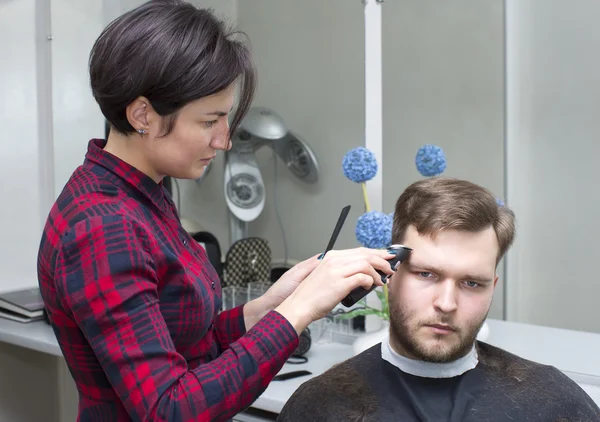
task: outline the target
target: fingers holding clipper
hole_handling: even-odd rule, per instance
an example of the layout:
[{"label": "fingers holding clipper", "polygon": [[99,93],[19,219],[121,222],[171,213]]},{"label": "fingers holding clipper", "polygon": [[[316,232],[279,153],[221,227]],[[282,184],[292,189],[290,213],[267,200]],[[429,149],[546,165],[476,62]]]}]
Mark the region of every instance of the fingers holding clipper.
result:
[{"label": "fingers holding clipper", "polygon": [[369,290],[373,286],[374,280],[379,279],[378,285],[383,285],[380,278],[378,277],[374,279],[373,276],[362,273],[357,273],[347,278],[348,285],[352,286],[352,290],[357,287],[361,287],[366,290]]},{"label": "fingers holding clipper", "polygon": [[353,277],[359,275],[363,275],[367,277],[367,281],[368,285],[362,287],[370,288],[374,284],[379,286],[383,285],[380,274],[376,270],[368,260],[363,258],[358,260],[350,260],[346,262],[343,266],[343,276],[354,281]]},{"label": "fingers holding clipper", "polygon": [[371,280],[366,287],[370,287],[374,284],[378,286],[385,284],[384,280],[389,276],[395,274],[390,264],[390,260],[394,258],[395,254],[385,250],[372,249],[360,247],[347,250],[333,250],[329,251],[324,255],[319,256],[318,273],[327,273],[331,279],[346,279],[360,273],[369,276]]},{"label": "fingers holding clipper", "polygon": [[373,249],[362,247],[356,248],[345,250],[332,250],[325,253],[320,254],[317,259],[319,260],[323,260],[327,258],[346,257],[353,257],[357,258],[362,257],[364,258],[369,257],[380,257],[384,259],[392,259],[396,254],[387,250]]}]

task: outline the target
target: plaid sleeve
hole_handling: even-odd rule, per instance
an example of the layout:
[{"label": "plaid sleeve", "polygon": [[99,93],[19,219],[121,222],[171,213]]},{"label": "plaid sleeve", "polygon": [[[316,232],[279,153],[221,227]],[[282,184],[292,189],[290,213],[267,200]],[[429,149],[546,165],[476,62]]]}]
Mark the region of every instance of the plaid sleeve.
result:
[{"label": "plaid sleeve", "polygon": [[231,343],[236,341],[246,332],[244,315],[243,310],[244,305],[242,305],[220,313],[215,323],[215,334],[220,350],[224,350],[228,349]]},{"label": "plaid sleeve", "polygon": [[[70,311],[89,343],[116,393],[134,421],[172,422],[197,421],[221,421],[229,419],[251,404],[266,388],[268,384],[297,346],[297,336],[290,324],[282,316],[272,311],[214,360],[190,370],[185,359],[176,350],[159,308],[157,285],[158,281],[149,247],[150,242],[133,222],[121,216],[94,217],[80,222],[62,239],[62,247],[56,262],[58,287],[64,304]],[[235,313],[224,319],[222,324],[235,326]],[[81,359],[81,356],[64,356],[68,359]]]}]

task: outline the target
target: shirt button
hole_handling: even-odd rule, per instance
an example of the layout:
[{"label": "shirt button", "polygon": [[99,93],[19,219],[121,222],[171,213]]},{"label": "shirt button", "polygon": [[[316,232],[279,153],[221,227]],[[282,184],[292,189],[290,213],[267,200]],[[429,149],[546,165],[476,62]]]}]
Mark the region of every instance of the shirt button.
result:
[{"label": "shirt button", "polygon": [[187,246],[188,244],[187,240],[185,239],[183,239],[182,242],[184,246]]},{"label": "shirt button", "polygon": [[215,288],[215,283],[213,280],[211,283],[211,284],[212,289],[215,290],[216,286]]}]

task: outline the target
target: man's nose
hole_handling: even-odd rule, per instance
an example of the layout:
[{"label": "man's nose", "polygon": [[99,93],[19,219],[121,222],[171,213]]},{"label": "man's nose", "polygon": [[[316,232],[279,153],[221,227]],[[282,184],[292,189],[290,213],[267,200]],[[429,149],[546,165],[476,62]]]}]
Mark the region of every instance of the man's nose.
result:
[{"label": "man's nose", "polygon": [[453,280],[444,280],[436,286],[438,288],[436,297],[434,302],[434,306],[440,311],[444,313],[449,313],[454,312],[457,308],[457,296],[456,298],[458,292],[456,284]]}]

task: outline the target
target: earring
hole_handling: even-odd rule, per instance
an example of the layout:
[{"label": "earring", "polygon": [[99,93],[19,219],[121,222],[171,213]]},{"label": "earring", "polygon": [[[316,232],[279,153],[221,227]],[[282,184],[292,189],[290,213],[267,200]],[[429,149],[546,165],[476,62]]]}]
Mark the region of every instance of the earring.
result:
[{"label": "earring", "polygon": [[138,129],[137,132],[141,135],[143,135],[147,133],[148,132],[144,129]]}]

